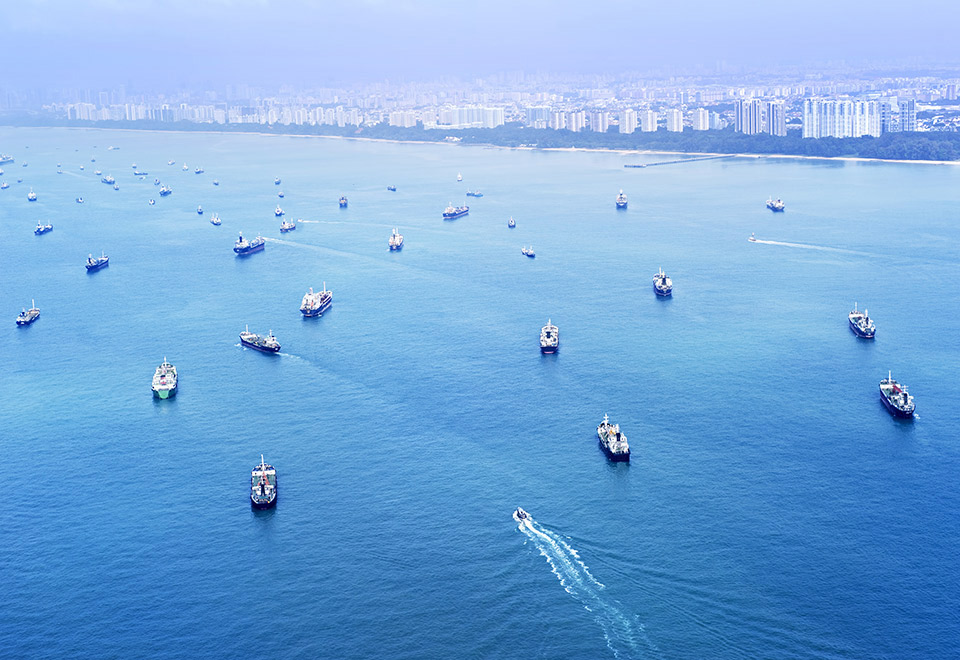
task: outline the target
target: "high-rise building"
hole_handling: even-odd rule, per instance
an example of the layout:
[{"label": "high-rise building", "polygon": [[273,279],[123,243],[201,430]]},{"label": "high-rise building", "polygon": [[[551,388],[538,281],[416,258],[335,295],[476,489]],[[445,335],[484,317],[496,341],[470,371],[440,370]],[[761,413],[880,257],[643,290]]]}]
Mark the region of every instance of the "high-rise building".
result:
[{"label": "high-rise building", "polygon": [[704,108],[698,108],[693,111],[692,116],[692,128],[696,131],[704,131],[710,129],[710,113]]},{"label": "high-rise building", "polygon": [[814,99],[804,99],[802,115],[802,138],[820,138],[819,119],[820,112],[819,108],[821,101]]},{"label": "high-rise building", "polygon": [[592,131],[597,132],[605,133],[609,127],[609,114],[606,112],[595,112],[590,114],[590,125]]},{"label": "high-rise building", "polygon": [[900,103],[900,130],[903,132],[917,132],[916,102],[913,98]]},{"label": "high-rise building", "polygon": [[735,107],[735,131],[751,135],[762,133],[762,102],[758,99],[737,99]]},{"label": "high-rise building", "polygon": [[709,126],[710,130],[721,130],[727,126],[725,121],[718,112],[709,112]]},{"label": "high-rise building", "polygon": [[619,125],[619,132],[622,134],[631,134],[637,129],[637,112],[631,109],[625,109],[620,112]]},{"label": "high-rise building", "polygon": [[639,114],[640,118],[640,126],[642,132],[653,132],[657,131],[658,125],[658,116],[656,112],[649,110],[641,110]]},{"label": "high-rise building", "polygon": [[670,132],[682,132],[683,128],[683,114],[681,110],[677,109],[670,109],[666,111],[666,129]]},{"label": "high-rise building", "polygon": [[526,120],[526,126],[534,128],[546,128],[549,121],[550,121],[551,109],[545,106],[533,106],[525,108]]},{"label": "high-rise building", "polygon": [[575,111],[567,114],[566,121],[566,125],[567,129],[574,132],[578,132],[584,129],[586,121],[586,115],[584,111]]},{"label": "high-rise building", "polygon": [[945,100],[957,100],[958,96],[958,88],[957,84],[948,84],[945,89],[944,96]]},{"label": "high-rise building", "polygon": [[771,135],[780,136],[786,136],[786,112],[784,103],[781,99],[777,101],[770,101],[766,103],[766,113],[765,132]]}]

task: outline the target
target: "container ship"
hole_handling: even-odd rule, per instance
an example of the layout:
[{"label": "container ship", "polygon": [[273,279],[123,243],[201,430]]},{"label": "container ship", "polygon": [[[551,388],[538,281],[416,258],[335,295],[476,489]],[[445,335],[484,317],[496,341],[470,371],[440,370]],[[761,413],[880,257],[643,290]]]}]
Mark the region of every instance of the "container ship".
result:
[{"label": "container ship", "polygon": [[612,461],[624,461],[629,462],[630,458],[630,451],[626,436],[621,432],[618,424],[611,424],[607,415],[605,415],[603,421],[597,426],[597,432],[599,444],[601,448]]},{"label": "container ship", "polygon": [[109,257],[102,252],[101,257],[94,257],[90,253],[86,262],[85,267],[88,272],[92,272],[103,268],[109,265]]},{"label": "container ship", "polygon": [[879,386],[881,399],[889,412],[895,416],[909,418],[913,417],[915,410],[914,397],[908,393],[906,386],[899,383],[892,378],[892,373],[888,371],[888,377],[880,381]]},{"label": "container ship", "polygon": [[30,309],[23,309],[16,319],[16,324],[19,326],[23,326],[31,324],[39,318],[40,311],[35,304],[35,300],[32,300]]},{"label": "container ship", "polygon": [[164,358],[163,363],[156,368],[152,381],[152,389],[154,397],[161,399],[166,399],[171,398],[176,395],[178,384],[178,376],[176,368]]},{"label": "container ship", "polygon": [[277,474],[274,467],[265,463],[263,455],[261,455],[261,463],[253,468],[251,472],[251,488],[250,497],[252,507],[259,509],[266,509],[275,506],[278,492]]},{"label": "container ship", "polygon": [[463,206],[455,207],[451,204],[444,210],[442,215],[445,220],[450,220],[459,218],[465,216],[469,213],[469,207],[465,205]]},{"label": "container ship", "polygon": [[403,235],[399,233],[397,228],[394,228],[392,234],[388,240],[389,249],[392,251],[398,251],[402,249],[404,241]]},{"label": "container ship", "polygon": [[249,241],[243,238],[242,234],[240,234],[233,249],[236,254],[240,256],[248,255],[256,252],[263,251],[265,246],[265,240],[259,235],[255,238]]},{"label": "container ship", "polygon": [[542,354],[553,354],[558,350],[559,344],[559,331],[557,326],[553,325],[549,318],[548,323],[542,327],[540,335],[540,349]]},{"label": "container ship", "polygon": [[300,310],[305,317],[318,317],[332,305],[332,291],[327,291],[324,281],[323,286],[323,291],[315,293],[311,287],[303,297]]},{"label": "container ship", "polygon": [[662,267],[653,278],[653,285],[655,292],[658,296],[666,297],[672,295],[672,280],[664,274]]},{"label": "container ship", "polygon": [[271,353],[277,353],[282,348],[270,330],[267,336],[263,336],[249,332],[248,325],[245,331],[240,333],[240,337],[242,345],[259,351]]},{"label": "container ship", "polygon": [[873,320],[869,317],[866,309],[862,312],[858,311],[856,302],[855,309],[849,313],[848,318],[849,324],[851,329],[858,337],[871,339],[875,338],[876,329]]},{"label": "container ship", "polygon": [[628,205],[628,200],[622,189],[621,189],[616,199],[616,209],[626,209]]}]

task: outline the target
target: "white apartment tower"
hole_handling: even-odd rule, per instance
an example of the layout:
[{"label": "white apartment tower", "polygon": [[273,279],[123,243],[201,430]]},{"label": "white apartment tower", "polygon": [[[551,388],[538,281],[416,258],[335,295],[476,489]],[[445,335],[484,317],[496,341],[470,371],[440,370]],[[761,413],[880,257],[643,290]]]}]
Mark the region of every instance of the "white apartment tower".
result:
[{"label": "white apartment tower", "polygon": [[626,109],[620,112],[619,129],[620,134],[631,134],[637,129],[637,112],[631,109]]},{"label": "white apartment tower", "polygon": [[692,112],[692,128],[696,131],[704,131],[710,129],[710,113],[704,108],[698,108]]},{"label": "white apartment tower", "polygon": [[658,116],[656,112],[649,110],[640,111],[640,126],[642,132],[654,132],[657,130]]},{"label": "white apartment tower", "polygon": [[671,109],[666,111],[666,129],[670,132],[683,132],[683,114],[681,110],[677,109]]}]

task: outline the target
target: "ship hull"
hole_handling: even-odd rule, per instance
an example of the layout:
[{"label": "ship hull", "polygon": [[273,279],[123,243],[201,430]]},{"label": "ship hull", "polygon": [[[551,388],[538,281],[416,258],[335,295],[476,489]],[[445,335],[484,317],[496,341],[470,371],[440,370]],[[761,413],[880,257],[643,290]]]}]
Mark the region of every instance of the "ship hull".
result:
[{"label": "ship hull", "polygon": [[627,203],[617,203],[616,206],[617,209],[621,209],[622,210],[627,209]]},{"label": "ship hull", "polygon": [[607,448],[602,441],[598,439],[598,445],[607,457],[610,460],[614,462],[630,462],[630,452],[622,453],[617,453],[613,452]]},{"label": "ship hull", "polygon": [[332,298],[325,303],[314,309],[307,309],[301,308],[301,312],[304,317],[316,317],[320,316],[330,308],[332,304]]},{"label": "ship hull", "polygon": [[455,213],[443,213],[443,218],[446,220],[452,220],[460,218],[469,214],[468,210],[463,212]]},{"label": "ship hull", "polygon": [[557,352],[558,351],[558,347],[547,347],[541,346],[540,350],[542,354],[553,354]]},{"label": "ship hull", "polygon": [[85,266],[88,272],[94,272],[100,270],[109,266],[109,262],[104,262],[104,263],[93,265],[89,265],[89,264]]},{"label": "ship hull", "polygon": [[398,251],[402,250],[403,244],[401,243],[402,244],[395,245],[391,245],[389,246],[391,251]]},{"label": "ship hull", "polygon": [[867,339],[871,339],[875,338],[875,329],[872,333],[868,333],[861,330],[853,321],[849,321],[849,327],[858,337]]},{"label": "ship hull", "polygon": [[24,319],[18,318],[15,323],[19,326],[26,326],[31,324],[35,322],[39,318],[39,314],[32,318]]},{"label": "ship hull", "polygon": [[263,243],[259,245],[254,247],[248,248],[234,248],[234,252],[239,256],[245,256],[259,252],[263,251],[265,246]]},{"label": "ship hull", "polygon": [[177,387],[172,389],[159,389],[161,390],[154,389],[153,392],[154,397],[160,399],[167,399],[175,397],[177,392]]},{"label": "ship hull", "polygon": [[241,338],[241,344],[246,347],[262,352],[271,354],[278,353],[280,349],[279,347],[275,349],[258,345],[253,343],[248,342]]},{"label": "ship hull", "polygon": [[654,287],[655,294],[661,297],[668,297],[672,296],[672,288],[668,290],[663,290],[655,286]]}]

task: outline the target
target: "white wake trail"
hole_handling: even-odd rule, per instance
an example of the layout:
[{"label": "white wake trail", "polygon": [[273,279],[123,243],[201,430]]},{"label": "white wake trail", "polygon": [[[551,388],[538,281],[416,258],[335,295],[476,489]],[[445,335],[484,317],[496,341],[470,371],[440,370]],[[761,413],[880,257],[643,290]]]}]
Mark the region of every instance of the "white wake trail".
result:
[{"label": "white wake trail", "polygon": [[755,239],[753,242],[760,244],[773,245],[814,250],[873,257],[879,257],[879,255],[859,251],[833,247],[808,244],[775,241],[759,239]]},{"label": "white wake trail", "polygon": [[566,592],[575,598],[590,613],[601,628],[607,645],[616,658],[660,657],[658,650],[646,636],[642,625],[632,616],[625,612],[619,602],[605,594],[605,585],[594,577],[575,549],[561,536],[532,520],[523,520],[518,527],[537,548],[549,565]]}]

